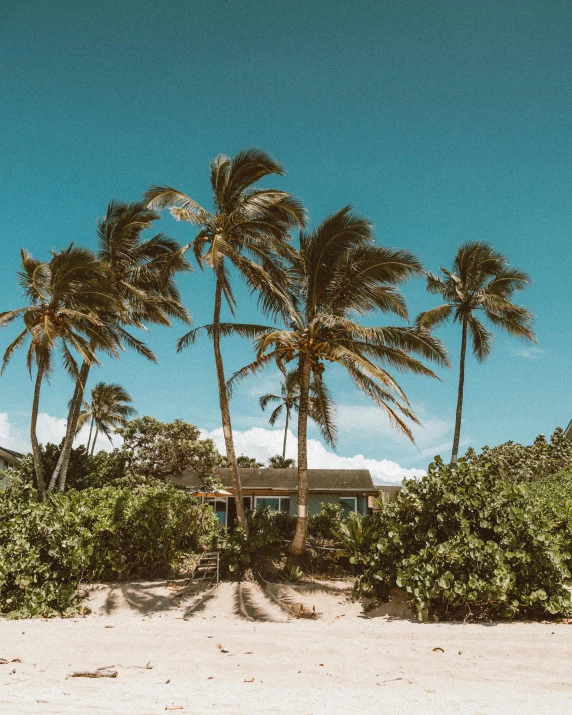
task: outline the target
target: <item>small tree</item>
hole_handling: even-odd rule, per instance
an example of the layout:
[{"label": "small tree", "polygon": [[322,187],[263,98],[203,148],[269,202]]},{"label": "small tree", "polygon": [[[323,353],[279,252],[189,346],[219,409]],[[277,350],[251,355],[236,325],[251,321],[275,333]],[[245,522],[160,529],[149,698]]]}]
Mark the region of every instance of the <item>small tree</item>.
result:
[{"label": "small tree", "polygon": [[148,415],[131,421],[116,430],[123,438],[124,442],[120,452],[125,456],[127,473],[133,476],[152,477],[165,480],[172,476],[180,476],[187,468],[192,468],[204,479],[212,476],[220,461],[220,455],[211,439],[201,439],[199,429],[193,425],[177,419],[169,423],[163,423]]}]

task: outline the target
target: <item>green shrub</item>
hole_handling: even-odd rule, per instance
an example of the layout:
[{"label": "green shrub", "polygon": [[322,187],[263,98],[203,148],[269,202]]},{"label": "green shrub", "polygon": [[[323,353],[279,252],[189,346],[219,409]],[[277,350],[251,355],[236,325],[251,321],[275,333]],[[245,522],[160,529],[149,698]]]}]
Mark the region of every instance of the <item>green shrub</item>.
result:
[{"label": "green shrub", "polygon": [[395,501],[382,513],[372,519],[372,538],[375,545],[362,554],[364,569],[356,588],[361,593],[386,598],[391,587],[396,585],[406,590],[415,604],[420,620],[434,614],[443,617],[473,616],[488,617],[514,617],[520,614],[543,616],[568,613],[571,606],[570,592],[566,587],[570,580],[568,565],[571,557],[561,533],[529,496],[525,488],[500,478],[494,470],[461,461],[454,470],[438,458],[430,465],[427,476],[418,481],[408,480]]},{"label": "green shrub", "polygon": [[[532,482],[526,485],[527,494],[536,507],[552,524],[553,529],[560,534],[564,549],[572,553],[572,469],[568,468],[546,478]],[[572,569],[572,562],[568,567]]]},{"label": "green shrub", "polygon": [[44,503],[37,502],[35,489],[16,478],[0,495],[0,613],[14,617],[28,617],[72,613],[77,605],[76,589],[80,581],[167,576],[187,553],[208,547],[214,535],[220,531],[220,523],[210,508],[201,505],[171,484],[133,489],[108,487],[63,493],[51,492]]},{"label": "green shrub", "polygon": [[334,536],[343,544],[350,554],[350,563],[354,565],[363,566],[367,564],[369,552],[376,546],[378,533],[376,527],[377,525],[376,518],[368,516],[364,517],[352,511],[345,520],[341,522],[337,530],[334,531]]},{"label": "green shrub", "polygon": [[548,442],[544,435],[539,435],[532,445],[526,446],[510,441],[492,448],[485,446],[479,455],[471,448],[465,453],[465,459],[476,466],[484,467],[488,465],[497,474],[506,479],[516,482],[528,482],[545,478],[572,465],[572,443],[565,437],[562,428],[557,428]]},{"label": "green shrub", "polygon": [[249,536],[247,537],[243,529],[239,526],[232,532],[222,533],[218,540],[218,547],[222,552],[221,565],[224,572],[235,578],[240,578],[248,571],[258,566],[262,568],[266,559],[280,556],[294,533],[296,518],[287,514],[266,508],[248,513]]},{"label": "green shrub", "polygon": [[339,529],[343,519],[343,513],[340,505],[335,503],[322,503],[320,506],[320,513],[309,517],[308,524],[309,534],[318,538],[331,539],[337,538],[336,533]]}]

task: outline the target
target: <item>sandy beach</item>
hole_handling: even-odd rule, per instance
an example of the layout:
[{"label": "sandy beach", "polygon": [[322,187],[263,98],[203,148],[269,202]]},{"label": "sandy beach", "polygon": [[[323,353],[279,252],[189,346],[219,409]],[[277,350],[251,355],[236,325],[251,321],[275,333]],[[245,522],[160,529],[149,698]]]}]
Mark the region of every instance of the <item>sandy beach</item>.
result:
[{"label": "sandy beach", "polygon": [[[87,596],[94,613],[84,618],[0,622],[0,657],[10,662],[0,665],[0,712],[8,714],[111,713],[150,715],[168,712],[289,713],[464,713],[472,715],[491,713],[568,713],[572,711],[572,630],[569,625],[548,623],[478,624],[436,623],[420,624],[406,617],[406,606],[396,598],[393,603],[365,617],[359,604],[348,602],[348,584],[270,585],[265,591],[253,584],[222,583],[212,591],[192,596],[164,583],[141,583],[99,588]],[[69,678],[74,671],[105,668],[117,670],[117,678]],[[294,615],[315,613],[316,620]]]}]

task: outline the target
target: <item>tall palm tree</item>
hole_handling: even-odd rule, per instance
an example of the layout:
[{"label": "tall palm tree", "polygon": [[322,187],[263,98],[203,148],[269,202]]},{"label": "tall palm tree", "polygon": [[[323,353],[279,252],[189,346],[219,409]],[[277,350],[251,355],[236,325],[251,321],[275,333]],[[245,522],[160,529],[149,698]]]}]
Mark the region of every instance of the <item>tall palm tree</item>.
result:
[{"label": "tall palm tree", "polygon": [[[263,412],[270,403],[279,403],[272,412],[269,419],[269,424],[273,426],[285,410],[285,423],[282,458],[285,459],[286,455],[287,438],[289,426],[290,418],[293,412],[298,412],[299,407],[300,389],[300,384],[298,378],[297,370],[290,370],[285,373],[285,377],[280,386],[280,395],[269,393],[260,397],[259,402],[261,408]],[[313,380],[310,384],[309,413],[310,417],[315,420],[319,427],[323,427],[320,413],[318,407],[316,388]],[[325,434],[326,441],[330,442],[330,432],[326,429]]]},{"label": "tall palm tree", "polygon": [[[172,317],[190,323],[189,312],[182,306],[179,292],[174,279],[175,274],[191,269],[177,242],[161,233],[145,239],[142,234],[160,218],[159,214],[140,202],[129,203],[110,202],[105,217],[97,225],[98,252],[97,257],[108,274],[110,287],[115,291],[115,304],[99,317],[107,331],[107,343],[101,343],[96,335],[91,336],[90,344],[93,350],[108,350],[108,343],[112,343],[120,350],[130,347],[148,359],[155,361],[155,356],[147,346],[128,331],[128,327],[145,328],[145,323],[170,326]],[[84,392],[91,364],[85,360],[82,365],[70,406],[64,445],[50,482],[49,488],[53,488],[58,480],[59,489],[65,489],[69,460],[83,401]]]},{"label": "tall palm tree", "polygon": [[[220,321],[223,298],[234,315],[235,300],[230,281],[229,266],[234,266],[251,289],[258,291],[260,307],[264,310],[271,310],[277,297],[281,292],[285,277],[282,261],[291,251],[288,241],[291,227],[304,225],[305,212],[301,204],[286,192],[270,189],[252,188],[258,181],[269,175],[284,175],[283,167],[265,152],[254,148],[241,152],[232,158],[220,154],[210,165],[210,177],[213,194],[213,211],[208,211],[187,195],[170,187],[153,186],[143,195],[151,208],[169,208],[176,219],[186,221],[199,227],[198,235],[189,244],[201,269],[206,265],[212,269],[216,277],[212,328],[210,332],[213,342],[220,406],[227,458],[233,481],[238,521],[247,532],[247,525],[233,436],[220,341],[221,336]],[[178,351],[195,341],[197,330],[183,335],[178,344]]]},{"label": "tall palm tree", "polygon": [[396,286],[423,271],[419,261],[409,252],[373,245],[372,225],[346,208],[328,218],[310,233],[301,232],[300,249],[292,258],[288,301],[283,305],[282,316],[288,328],[266,329],[262,326],[239,326],[237,332],[254,336],[257,353],[256,360],[232,376],[232,383],[258,371],[270,363],[296,361],[300,391],[298,417],[298,516],[295,534],[290,546],[291,554],[301,554],[305,549],[308,512],[307,422],[310,411],[310,386],[312,377],[315,383],[317,406],[326,417],[324,429],[331,428],[332,401],[325,389],[324,376],[326,363],[335,363],[346,370],[357,387],[369,397],[388,415],[395,426],[412,440],[412,433],[405,419],[418,422],[402,389],[383,365],[399,370],[435,377],[434,373],[414,357],[413,353],[441,364],[447,363],[446,353],[441,343],[429,334],[410,327],[363,327],[358,318],[378,309],[406,319],[406,303]]},{"label": "tall palm tree", "polygon": [[533,316],[529,310],[512,302],[511,298],[514,293],[523,289],[531,282],[527,274],[510,266],[507,258],[488,244],[479,242],[469,242],[460,246],[455,257],[451,271],[441,268],[443,276],[427,274],[427,288],[429,292],[440,295],[445,302],[419,315],[416,320],[417,327],[422,330],[430,331],[451,319],[461,325],[461,344],[458,391],[454,438],[450,464],[455,465],[457,461],[460,437],[463,401],[467,339],[471,338],[473,353],[478,361],[483,361],[491,352],[494,337],[481,321],[481,316],[487,318],[494,327],[498,327],[519,338],[535,342],[535,337],[531,327]]},{"label": "tall palm tree", "polygon": [[[88,365],[98,361],[86,335],[93,335],[102,344],[106,341],[104,329],[98,317],[98,313],[109,308],[113,301],[113,295],[109,288],[105,271],[92,253],[72,245],[68,249],[53,253],[50,262],[40,262],[22,249],[21,254],[22,269],[19,274],[19,282],[28,300],[27,306],[0,314],[0,326],[7,325],[19,317],[23,317],[24,327],[4,353],[2,372],[16,351],[30,339],[27,355],[27,366],[31,376],[35,363],[36,373],[30,431],[37,487],[40,500],[45,499],[45,485],[36,430],[42,380],[52,373],[54,349],[58,346],[64,366],[75,380],[78,376],[78,367],[73,352],[77,353]],[[113,352],[115,346],[109,346]]]},{"label": "tall palm tree", "polygon": [[[90,424],[87,452],[94,453],[97,437],[101,430],[112,444],[111,431],[118,427],[126,424],[129,418],[137,413],[131,406],[132,399],[125,389],[117,384],[107,384],[99,381],[91,390],[91,403],[84,402],[84,409],[80,414],[77,426],[77,433],[89,420]],[[95,432],[92,443],[93,427],[95,427]]]}]

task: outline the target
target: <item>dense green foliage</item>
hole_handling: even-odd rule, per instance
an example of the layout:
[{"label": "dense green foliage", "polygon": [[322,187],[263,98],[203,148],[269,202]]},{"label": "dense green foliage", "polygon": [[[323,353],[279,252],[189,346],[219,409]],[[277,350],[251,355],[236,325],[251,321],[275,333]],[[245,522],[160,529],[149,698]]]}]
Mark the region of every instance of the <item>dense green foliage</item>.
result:
[{"label": "dense green foliage", "polygon": [[248,526],[248,536],[240,525],[233,532],[223,533],[219,539],[218,547],[222,552],[222,570],[235,579],[241,577],[247,572],[255,567],[259,570],[264,569],[266,560],[279,557],[283,552],[294,531],[296,518],[269,508],[256,511],[247,512]]},{"label": "dense green foliage", "polygon": [[[117,449],[109,453],[101,451],[91,456],[83,444],[71,450],[67,482],[67,486],[77,490],[107,486],[127,486],[136,483],[126,473],[126,460],[121,451]],[[63,441],[59,446],[49,442],[44,446],[39,444],[39,455],[45,475],[51,473],[57,464],[63,445]],[[33,483],[34,475],[34,468],[32,454],[24,455],[20,466],[14,473],[27,483]]]},{"label": "dense green foliage", "polygon": [[548,442],[544,435],[539,435],[532,445],[526,446],[510,441],[492,448],[485,446],[479,456],[472,448],[468,450],[465,455],[466,460],[478,466],[490,465],[492,469],[502,477],[517,482],[526,482],[545,478],[567,467],[572,466],[572,443],[565,437],[562,428],[557,428]]},{"label": "dense green foliage", "polygon": [[358,591],[385,599],[391,587],[396,585],[405,589],[415,604],[420,619],[427,618],[429,614],[450,617],[471,615],[485,617],[514,617],[518,615],[537,615],[566,614],[571,608],[570,591],[565,587],[570,581],[568,540],[564,539],[562,531],[528,494],[525,488],[500,478],[494,470],[461,461],[456,469],[452,469],[439,458],[429,466],[428,475],[418,481],[408,480],[396,501],[370,520],[369,536],[359,554],[364,570],[358,581]]},{"label": "dense green foliage", "polygon": [[179,419],[169,423],[163,423],[151,417],[146,416],[132,420],[117,430],[123,439],[121,451],[125,457],[127,473],[133,476],[163,479],[183,473],[187,468],[192,467],[204,478],[211,476],[220,462],[220,456],[211,439],[201,439],[199,429],[194,426]]},{"label": "dense green foliage", "polygon": [[76,590],[81,580],[119,580],[136,577],[159,577],[168,575],[187,554],[208,547],[213,536],[221,530],[220,524],[210,507],[200,505],[175,486],[160,484],[132,489],[108,487],[63,493],[50,493],[45,502],[39,502],[34,488],[15,479],[8,488],[0,492],[0,613],[13,617],[29,617],[73,613],[78,601]]}]

